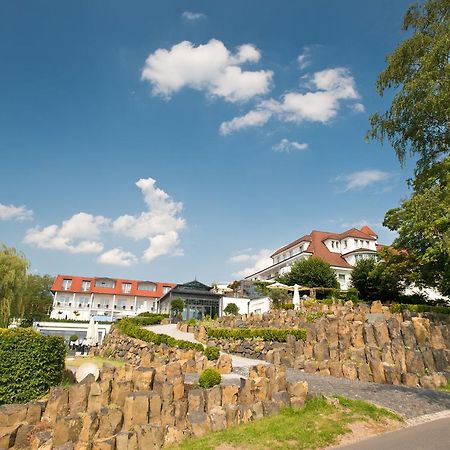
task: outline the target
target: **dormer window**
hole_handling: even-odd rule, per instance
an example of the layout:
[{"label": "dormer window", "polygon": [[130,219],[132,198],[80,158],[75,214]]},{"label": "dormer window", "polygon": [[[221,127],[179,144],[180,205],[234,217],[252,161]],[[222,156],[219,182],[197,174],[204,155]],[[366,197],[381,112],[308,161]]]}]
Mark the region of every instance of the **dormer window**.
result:
[{"label": "dormer window", "polygon": [[89,291],[90,289],[91,282],[86,280],[83,280],[82,285],[82,290],[85,292]]},{"label": "dormer window", "polygon": [[72,280],[70,279],[63,279],[62,288],[64,290],[69,290],[71,287]]},{"label": "dormer window", "polygon": [[138,290],[143,291],[156,291],[156,284],[151,282],[141,282],[139,283],[138,284]]},{"label": "dormer window", "polygon": [[106,278],[95,279],[95,285],[96,287],[105,288],[114,288],[115,286],[115,280],[110,279]]},{"label": "dormer window", "polygon": [[130,293],[131,291],[131,283],[122,283],[122,292],[125,293]]},{"label": "dormer window", "polygon": [[331,247],[334,248],[334,241],[331,241]]}]

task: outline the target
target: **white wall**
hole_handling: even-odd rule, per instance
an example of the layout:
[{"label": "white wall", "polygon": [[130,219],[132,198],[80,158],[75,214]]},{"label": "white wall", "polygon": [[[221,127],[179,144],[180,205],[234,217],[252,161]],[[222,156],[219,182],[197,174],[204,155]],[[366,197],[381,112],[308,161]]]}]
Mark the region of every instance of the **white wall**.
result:
[{"label": "white wall", "polygon": [[244,298],[226,297],[222,297],[222,312],[228,304],[233,303],[237,305],[239,309],[239,314],[264,313],[270,310],[270,299],[267,297],[255,299]]}]

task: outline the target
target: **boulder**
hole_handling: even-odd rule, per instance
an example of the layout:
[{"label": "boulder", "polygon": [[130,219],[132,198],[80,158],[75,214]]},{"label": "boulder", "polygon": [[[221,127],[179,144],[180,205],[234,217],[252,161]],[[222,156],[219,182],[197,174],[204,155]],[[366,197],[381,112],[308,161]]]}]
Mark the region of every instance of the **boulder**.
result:
[{"label": "boulder", "polygon": [[117,408],[111,407],[102,407],[99,414],[99,428],[96,436],[99,440],[113,435],[120,431],[122,427],[123,419],[123,415],[121,410]]},{"label": "boulder", "polygon": [[139,367],[133,371],[133,381],[134,389],[138,391],[147,391],[152,389],[154,376],[155,372],[155,369],[147,367]]},{"label": "boulder", "polygon": [[69,406],[68,402],[69,398],[68,394],[68,390],[58,387],[52,387],[49,394],[46,407],[43,416],[42,420],[54,424],[58,416],[66,416],[69,410]]},{"label": "boulder", "polygon": [[342,363],[342,369],[344,378],[346,378],[352,380],[356,380],[358,377],[357,368],[356,364],[350,361]]},{"label": "boulder", "polygon": [[97,412],[92,412],[83,415],[82,420],[82,426],[81,431],[79,437],[79,441],[86,442],[91,442],[98,430],[99,426],[99,420]]},{"label": "boulder", "polygon": [[210,412],[213,408],[220,407],[222,403],[222,400],[221,387],[218,385],[204,391],[205,404],[205,408],[206,412]]},{"label": "boulder", "polygon": [[211,422],[210,418],[206,413],[197,411],[195,412],[188,412],[187,416],[187,420],[190,425],[190,428],[192,432],[193,436],[198,437],[205,435],[211,431]]},{"label": "boulder", "polygon": [[111,436],[111,437],[100,439],[95,440],[92,445],[92,450],[115,450],[116,446],[116,440],[114,436]]},{"label": "boulder", "polygon": [[[133,387],[133,382],[130,380],[126,380],[122,381],[115,381],[112,383],[111,402],[119,407],[123,407],[125,400],[126,396],[132,391]],[[125,377],[129,372],[124,372]],[[130,371],[130,377],[132,374]]]},{"label": "boulder", "polygon": [[205,403],[204,394],[202,389],[194,389],[189,391],[188,396],[188,412],[192,413],[197,412],[204,412],[205,410]]},{"label": "boulder", "polygon": [[151,392],[148,397],[149,397],[149,420],[150,424],[155,425],[160,425],[161,421],[161,417],[162,403],[160,395],[154,392]]},{"label": "boulder", "polygon": [[0,406],[0,426],[5,427],[16,425],[17,423],[25,421],[27,417],[28,410],[27,405],[21,404],[9,404]]},{"label": "boulder", "polygon": [[232,359],[230,355],[223,353],[222,353],[217,361],[217,363],[216,367],[220,374],[227,374],[231,373],[232,369]]},{"label": "boulder", "polygon": [[0,428],[0,449],[2,450],[6,450],[14,446],[15,441],[18,428],[20,427],[20,423],[17,423],[17,424],[4,427],[2,425]]},{"label": "boulder", "polygon": [[139,450],[137,438],[136,433],[132,432],[119,432],[116,436],[116,450]]},{"label": "boulder", "polygon": [[71,415],[77,414],[86,411],[87,407],[88,400],[90,388],[91,384],[82,382],[70,386],[69,391],[69,407]]},{"label": "boulder", "polygon": [[227,424],[226,415],[225,409],[219,406],[216,406],[209,411],[209,415],[211,424],[211,429],[213,432],[217,431],[221,431],[225,429]]},{"label": "boulder", "polygon": [[71,415],[73,416],[59,417],[57,419],[54,427],[53,438],[53,445],[58,446],[62,445],[70,441],[70,442],[74,443],[78,441],[80,433],[82,429],[82,418],[78,415]]},{"label": "boulder", "polygon": [[149,392],[143,391],[129,393],[125,399],[123,410],[123,431],[131,431],[134,425],[144,425],[148,423],[149,401]]},{"label": "boulder", "polygon": [[222,385],[220,386],[221,390],[222,406],[232,405],[236,405],[237,403],[238,395],[239,391],[239,387],[235,385]]}]

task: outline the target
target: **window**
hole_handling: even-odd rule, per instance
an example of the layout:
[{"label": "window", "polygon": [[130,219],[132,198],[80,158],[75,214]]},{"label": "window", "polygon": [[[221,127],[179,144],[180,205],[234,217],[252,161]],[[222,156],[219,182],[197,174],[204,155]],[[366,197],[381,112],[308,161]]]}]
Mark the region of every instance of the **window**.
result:
[{"label": "window", "polygon": [[125,293],[130,293],[131,291],[131,283],[123,283],[122,286],[122,292]]},{"label": "window", "polygon": [[347,248],[347,240],[344,240],[344,248]]},{"label": "window", "polygon": [[90,281],[84,280],[83,279],[82,286],[82,290],[85,291],[85,292],[90,290],[90,283],[91,285]]},{"label": "window", "polygon": [[163,295],[164,295],[170,291],[171,289],[171,287],[167,286],[163,286]]},{"label": "window", "polygon": [[69,290],[71,287],[72,280],[70,279],[64,279],[62,285],[62,289],[65,290]]},{"label": "window", "polygon": [[138,283],[138,290],[153,291],[157,290],[156,289],[156,284],[151,282],[140,282],[142,283]]},{"label": "window", "polygon": [[101,304],[97,304],[97,307],[100,308],[101,306]]},{"label": "window", "polygon": [[122,309],[125,310],[126,308],[125,304],[124,306],[123,304]]},{"label": "window", "polygon": [[336,247],[339,248],[339,243],[338,240],[336,243]]},{"label": "window", "polygon": [[368,248],[370,245],[368,240],[366,240],[366,244]]},{"label": "window", "polygon": [[133,310],[133,305],[131,305],[130,308],[130,310]]},{"label": "window", "polygon": [[356,247],[358,244],[358,240],[356,239],[354,239],[354,243]]},{"label": "window", "polygon": [[345,282],[346,276],[345,278],[345,274],[339,274],[339,282]]},{"label": "window", "polygon": [[105,288],[114,288],[115,286],[115,281],[110,279],[96,279],[95,284],[96,287]]},{"label": "window", "polygon": [[292,257],[292,251],[289,251],[289,258]]},{"label": "window", "polygon": [[334,241],[331,242],[331,247],[334,248]]}]

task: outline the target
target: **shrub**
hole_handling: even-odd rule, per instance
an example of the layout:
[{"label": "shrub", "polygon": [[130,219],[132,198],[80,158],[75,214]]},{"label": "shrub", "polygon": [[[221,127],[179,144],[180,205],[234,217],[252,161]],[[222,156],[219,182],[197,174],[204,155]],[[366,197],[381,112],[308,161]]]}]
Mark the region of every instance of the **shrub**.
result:
[{"label": "shrub", "polygon": [[69,340],[71,341],[69,342],[74,342],[78,340],[78,336],[74,334],[72,335],[71,335]]},{"label": "shrub", "polygon": [[219,372],[215,369],[211,368],[208,368],[203,371],[200,375],[198,383],[199,387],[204,388],[206,389],[211,388],[221,383],[221,376]]},{"label": "shrub", "polygon": [[156,325],[161,323],[161,321],[167,317],[167,315],[159,314],[153,314],[151,315],[139,316],[132,318],[128,320],[132,320],[135,325],[145,326]]},{"label": "shrub", "polygon": [[197,324],[197,320],[193,318],[192,318],[188,320],[187,323],[188,326],[196,326]]},{"label": "shrub", "polygon": [[285,342],[288,335],[292,335],[298,340],[306,340],[306,330],[302,329],[287,329],[265,328],[206,328],[207,336],[213,338],[218,339],[233,340],[260,339],[264,341],[281,342]]},{"label": "shrub", "polygon": [[60,384],[63,376],[66,348],[64,338],[53,336],[43,336],[29,329],[19,328],[15,329],[0,329],[0,404],[11,403],[24,403],[44,395],[50,387]]},{"label": "shrub", "polygon": [[124,318],[117,322],[116,326],[122,333],[130,337],[142,340],[146,342],[156,344],[156,345],[165,344],[172,347],[183,349],[193,349],[199,351],[205,350],[202,344],[198,344],[183,340],[178,340],[170,336],[163,334],[158,334],[143,328],[138,324],[136,324],[136,318],[128,319],[130,318]]},{"label": "shrub", "polygon": [[294,308],[294,304],[292,303],[287,303],[283,304],[280,304],[278,308],[282,310],[293,310]]},{"label": "shrub", "polygon": [[180,298],[175,298],[177,299],[172,300],[171,305],[171,310],[175,316],[177,316],[181,315],[184,308],[184,300]]},{"label": "shrub", "polygon": [[230,303],[225,307],[224,312],[227,314],[233,315],[237,315],[239,313],[239,309],[237,305],[234,303]]},{"label": "shrub", "polygon": [[139,314],[138,313],[137,317],[153,317],[160,316],[164,318],[168,318],[169,316],[169,314],[160,313],[144,312]]},{"label": "shrub", "polygon": [[219,357],[220,356],[220,352],[218,348],[216,347],[211,346],[207,346],[204,352],[204,353],[208,360],[217,360]]},{"label": "shrub", "polygon": [[401,304],[395,303],[390,306],[390,311],[393,313],[408,311],[415,313],[423,313],[428,312],[442,314],[450,314],[450,307],[442,306],[435,306],[419,304]]}]

